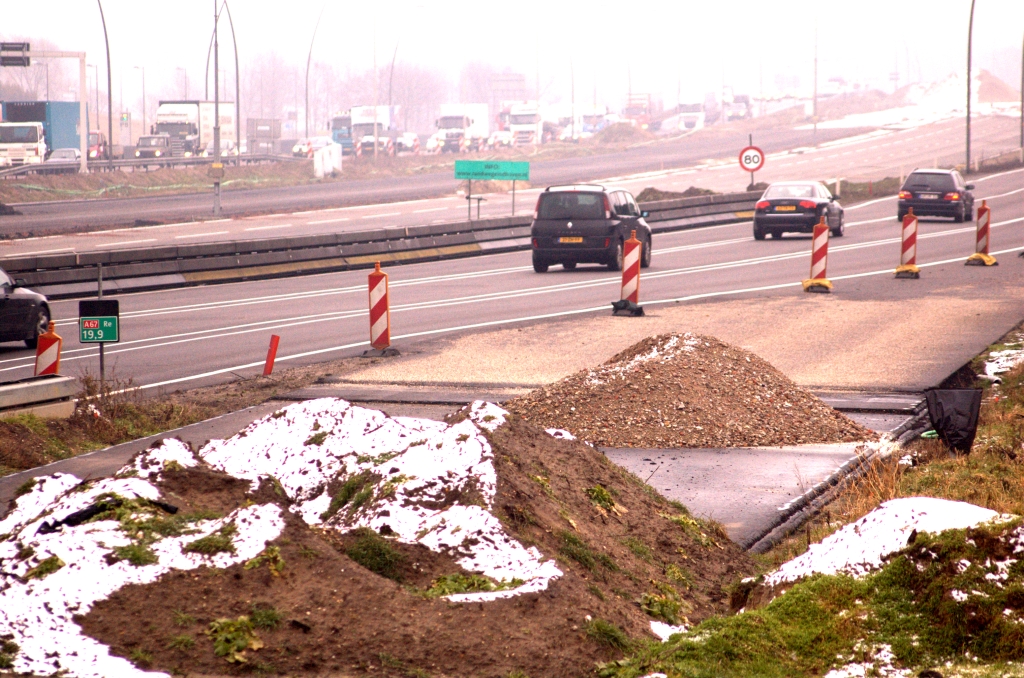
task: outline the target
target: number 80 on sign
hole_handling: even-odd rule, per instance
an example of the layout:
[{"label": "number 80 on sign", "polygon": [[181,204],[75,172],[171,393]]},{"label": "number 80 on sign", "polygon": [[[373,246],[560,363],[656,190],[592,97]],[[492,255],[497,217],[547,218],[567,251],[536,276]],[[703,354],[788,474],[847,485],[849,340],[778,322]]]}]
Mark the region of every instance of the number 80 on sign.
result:
[{"label": "number 80 on sign", "polygon": [[748,172],[754,172],[760,170],[764,164],[764,154],[758,147],[748,146],[741,151],[739,155],[739,162],[742,169]]}]

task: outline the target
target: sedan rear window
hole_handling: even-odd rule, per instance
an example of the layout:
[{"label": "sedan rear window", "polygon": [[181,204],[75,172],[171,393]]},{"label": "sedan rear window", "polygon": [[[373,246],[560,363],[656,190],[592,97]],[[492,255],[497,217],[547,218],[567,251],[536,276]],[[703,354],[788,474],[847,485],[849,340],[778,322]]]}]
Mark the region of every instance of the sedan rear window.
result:
[{"label": "sedan rear window", "polygon": [[951,175],[947,174],[913,173],[908,177],[905,187],[912,190],[925,191],[950,191],[955,189],[954,181]]},{"label": "sedan rear window", "polygon": [[770,186],[763,196],[765,199],[782,198],[812,198],[816,197],[815,188],[812,184],[805,185],[774,185]]},{"label": "sedan rear window", "polygon": [[603,194],[595,192],[556,192],[543,194],[542,193],[538,218],[543,219],[604,219],[604,207]]}]

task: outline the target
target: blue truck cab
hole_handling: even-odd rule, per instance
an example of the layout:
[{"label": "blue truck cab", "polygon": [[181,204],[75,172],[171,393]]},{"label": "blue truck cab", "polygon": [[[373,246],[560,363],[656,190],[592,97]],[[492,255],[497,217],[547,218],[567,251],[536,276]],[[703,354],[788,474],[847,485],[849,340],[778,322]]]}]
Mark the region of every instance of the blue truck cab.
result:
[{"label": "blue truck cab", "polygon": [[352,120],[351,115],[339,115],[331,119],[331,136],[333,141],[341,146],[343,155],[352,155],[354,151],[354,146],[352,138]]}]

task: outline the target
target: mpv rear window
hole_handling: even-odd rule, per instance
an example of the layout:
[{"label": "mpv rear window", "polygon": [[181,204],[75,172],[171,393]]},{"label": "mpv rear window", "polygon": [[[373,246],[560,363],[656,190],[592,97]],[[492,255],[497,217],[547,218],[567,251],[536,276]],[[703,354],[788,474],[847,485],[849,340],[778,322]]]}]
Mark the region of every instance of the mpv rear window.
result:
[{"label": "mpv rear window", "polygon": [[595,192],[555,192],[542,194],[538,214],[538,219],[604,219],[604,207],[603,194]]},{"label": "mpv rear window", "polygon": [[908,178],[904,187],[911,190],[924,191],[949,191],[955,189],[954,181],[951,175],[945,174],[932,174],[924,173],[916,174],[912,173]]}]

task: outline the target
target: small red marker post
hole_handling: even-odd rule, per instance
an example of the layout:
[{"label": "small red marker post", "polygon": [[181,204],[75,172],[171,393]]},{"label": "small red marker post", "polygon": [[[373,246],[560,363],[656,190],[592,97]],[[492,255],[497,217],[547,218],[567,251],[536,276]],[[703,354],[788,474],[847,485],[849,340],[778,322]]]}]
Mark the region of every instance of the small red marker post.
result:
[{"label": "small red marker post", "polygon": [[279,335],[271,335],[270,343],[263,373],[263,376],[270,376],[272,373],[280,339]]}]

